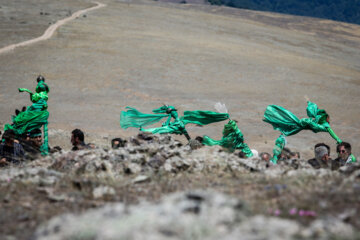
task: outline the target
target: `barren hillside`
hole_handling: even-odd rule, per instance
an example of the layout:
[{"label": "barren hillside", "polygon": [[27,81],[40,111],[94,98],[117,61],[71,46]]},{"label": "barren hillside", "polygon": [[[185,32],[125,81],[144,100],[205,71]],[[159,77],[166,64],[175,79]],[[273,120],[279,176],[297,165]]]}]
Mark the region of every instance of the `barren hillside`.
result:
[{"label": "barren hillside", "polygon": [[[360,100],[360,26],[323,20],[200,5],[162,3],[151,1],[103,1],[107,6],[87,14],[60,27],[51,39],[0,55],[0,124],[8,123],[15,108],[29,104],[28,97],[17,92],[18,87],[34,88],[36,76],[41,73],[45,76],[51,89],[49,102],[50,120],[50,129],[62,129],[68,131],[74,128],[81,128],[87,132],[111,137],[133,135],[137,130],[120,130],[119,115],[125,106],[133,106],[144,112],[148,112],[164,103],[176,106],[180,111],[197,109],[212,110],[215,102],[220,101],[226,103],[233,118],[237,119],[249,145],[262,151],[271,151],[275,138],[279,135],[270,126],[262,122],[262,116],[267,104],[276,104],[284,106],[300,117],[306,117],[304,94],[329,112],[334,130],[343,140],[353,143],[355,154],[359,154],[360,123],[358,119],[360,115],[358,104]],[[57,1],[57,5],[49,4],[45,0],[40,3],[32,1],[16,6],[12,0],[1,3],[2,21],[1,26],[12,31],[1,31],[0,47],[41,35],[50,22],[66,17],[67,13],[95,5],[87,1]],[[334,148],[336,143],[325,133],[315,134],[308,131],[288,138],[290,148],[303,152],[310,156],[312,146],[318,142],[327,142]],[[206,134],[215,137],[221,137],[222,123],[202,128],[189,127],[190,136]]]}]

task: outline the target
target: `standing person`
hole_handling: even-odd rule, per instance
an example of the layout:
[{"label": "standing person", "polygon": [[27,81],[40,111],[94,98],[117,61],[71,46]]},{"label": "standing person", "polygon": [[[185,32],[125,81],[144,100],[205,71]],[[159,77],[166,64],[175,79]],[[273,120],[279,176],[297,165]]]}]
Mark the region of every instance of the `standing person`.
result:
[{"label": "standing person", "polygon": [[84,133],[79,129],[75,129],[72,131],[71,142],[73,146],[72,151],[82,150],[86,149],[90,149],[90,147],[89,146],[85,144],[84,139]]},{"label": "standing person", "polygon": [[10,164],[10,163],[15,164],[20,164],[22,159],[24,156],[24,150],[22,146],[18,143],[14,141],[15,139],[15,133],[13,130],[9,129],[4,132],[3,137],[4,141],[0,145],[0,166],[4,166]]},{"label": "standing person", "polygon": [[[266,109],[263,121],[271,124],[275,130],[279,130],[281,132],[281,136],[277,140],[278,143],[281,139],[281,146],[277,146],[278,149],[276,151],[282,150],[286,143],[285,136],[289,136],[294,135],[303,130],[310,130],[315,133],[322,132],[328,132],[333,139],[335,139],[339,145],[342,141],[333,131],[330,126],[330,118],[326,111],[322,109],[318,109],[318,106],[314,103],[311,102],[305,97],[308,101],[307,102],[308,105],[306,110],[307,112],[308,118],[304,118],[300,119],[291,112],[284,108],[280,106],[274,105],[269,105]],[[270,160],[275,164],[277,163],[277,159],[274,153],[274,157]]]}]

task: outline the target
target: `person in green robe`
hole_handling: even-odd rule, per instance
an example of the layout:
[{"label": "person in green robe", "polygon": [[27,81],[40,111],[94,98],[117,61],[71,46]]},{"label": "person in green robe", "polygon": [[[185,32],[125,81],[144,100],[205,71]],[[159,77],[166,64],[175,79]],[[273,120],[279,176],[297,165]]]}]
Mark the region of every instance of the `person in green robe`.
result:
[{"label": "person in green robe", "polygon": [[214,140],[209,137],[205,135],[203,138],[202,144],[210,146],[219,145],[227,149],[231,152],[233,152],[237,149],[241,150],[245,155],[247,157],[252,157],[253,155],[252,151],[250,149],[246,143],[244,142],[244,138],[242,133],[238,127],[235,120],[229,120],[229,122],[228,123],[224,125],[223,134],[223,136],[221,140]]},{"label": "person in green robe", "polygon": [[31,106],[27,107],[25,111],[21,112],[17,115],[12,117],[12,124],[6,124],[4,128],[5,130],[10,129],[14,130],[17,136],[21,136],[32,131],[33,130],[44,126],[44,142],[41,149],[43,155],[48,155],[48,134],[47,127],[49,115],[47,102],[48,98],[48,94],[50,90],[48,86],[45,82],[44,77],[40,75],[37,79],[37,85],[34,93],[29,90],[25,88],[19,88],[19,92],[25,92],[29,93],[32,104]]},{"label": "person in green robe", "polygon": [[308,106],[306,110],[307,112],[308,118],[304,118],[300,119],[291,112],[284,108],[280,106],[274,105],[269,105],[266,109],[263,121],[271,124],[275,130],[279,130],[282,134],[276,141],[274,149],[274,155],[271,160],[275,165],[277,162],[277,155],[279,155],[284,147],[286,143],[285,136],[290,136],[295,134],[303,130],[310,130],[315,133],[322,132],[328,132],[333,139],[336,140],[337,144],[341,143],[342,141],[333,131],[330,126],[330,118],[324,109],[319,109],[317,105],[313,102],[307,101]]},{"label": "person in green robe", "polygon": [[[140,112],[134,108],[126,107],[129,110],[125,111],[122,111],[120,117],[120,125],[123,129],[127,129],[129,127],[133,127],[140,128],[140,131],[162,134],[168,133],[171,134],[178,134],[183,135],[189,140],[191,139],[185,127],[189,123],[200,125],[204,125],[229,119],[229,115],[226,113],[219,113],[211,111],[203,111],[199,110],[195,111],[185,111],[184,116],[180,117],[179,116],[175,107],[167,105],[163,106],[152,111],[152,112],[157,114],[145,114]],[[144,127],[151,125],[160,121],[165,118],[168,118],[162,125],[162,127],[145,129]]]}]

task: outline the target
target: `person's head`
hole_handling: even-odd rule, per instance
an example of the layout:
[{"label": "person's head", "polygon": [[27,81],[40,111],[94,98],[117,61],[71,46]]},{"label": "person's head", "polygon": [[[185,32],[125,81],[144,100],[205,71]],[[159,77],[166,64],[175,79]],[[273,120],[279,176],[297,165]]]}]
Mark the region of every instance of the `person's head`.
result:
[{"label": "person's head", "polygon": [[84,142],[84,133],[79,129],[75,129],[72,131],[71,142],[72,143],[74,147],[75,146]]},{"label": "person's head", "polygon": [[291,157],[291,150],[288,148],[284,147],[279,157],[279,159],[286,160],[290,159]]},{"label": "person's head", "polygon": [[262,152],[261,154],[260,152],[260,156],[261,160],[268,162],[270,161],[271,157],[271,155],[270,154],[266,152]]},{"label": "person's head", "polygon": [[5,131],[2,137],[5,141],[5,144],[8,146],[12,146],[14,143],[15,138],[15,134],[14,130],[10,129],[9,129]]},{"label": "person's head", "polygon": [[194,139],[196,140],[200,143],[204,142],[203,141],[203,137],[199,136],[198,136]]},{"label": "person's head", "polygon": [[42,144],[42,131],[39,128],[31,130],[29,134],[30,140],[36,147],[40,147]]},{"label": "person's head", "polygon": [[328,151],[328,155],[330,156],[331,151],[329,150],[331,150],[329,146],[327,144],[323,143],[317,143],[314,147],[314,149],[318,147],[322,146],[326,147]]},{"label": "person's head", "polygon": [[317,160],[328,161],[329,159],[329,154],[328,149],[324,146],[320,146],[316,147],[314,151],[316,161]]},{"label": "person's head", "polygon": [[338,157],[339,157],[344,160],[346,160],[349,156],[350,154],[351,156],[351,146],[350,144],[346,142],[343,142],[338,145],[337,144],[337,149]]},{"label": "person's head", "polygon": [[298,152],[292,152],[290,153],[291,159],[300,159],[300,153]]},{"label": "person's head", "polygon": [[126,142],[126,141],[120,138],[115,138],[111,140],[111,145],[113,149],[117,149],[121,147],[124,147]]}]

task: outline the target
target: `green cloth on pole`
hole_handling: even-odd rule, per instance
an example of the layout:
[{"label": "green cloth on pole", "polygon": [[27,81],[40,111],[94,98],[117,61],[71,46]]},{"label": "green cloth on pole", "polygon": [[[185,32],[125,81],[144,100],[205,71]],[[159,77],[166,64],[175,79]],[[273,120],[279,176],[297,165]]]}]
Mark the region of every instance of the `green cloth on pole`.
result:
[{"label": "green cloth on pole", "polygon": [[319,109],[315,103],[308,101],[307,114],[309,118],[304,118],[300,119],[296,117],[293,113],[284,108],[280,106],[274,105],[269,105],[266,109],[263,121],[271,124],[275,130],[279,130],[283,135],[288,136],[293,135],[303,130],[310,130],[316,133],[319,132],[328,132],[338,143],[342,141],[335,135],[327,121],[328,115],[325,110]]},{"label": "green cloth on pole", "polygon": [[44,124],[44,134],[43,141],[44,139],[42,146],[40,148],[41,154],[44,155],[48,155],[49,151],[48,146],[48,124],[46,124],[48,123]]},{"label": "green cloth on pole", "polygon": [[[184,125],[191,123],[199,125],[204,125],[225,120],[229,118],[228,114],[219,113],[210,111],[185,111],[183,117],[179,118],[177,111],[173,106],[165,105],[161,107],[153,110],[154,113],[161,113],[159,114],[145,114],[140,112],[134,108],[128,107],[126,112],[122,110],[120,117],[120,126],[125,129],[129,127],[133,127],[140,128],[141,131],[147,132],[163,134],[167,133],[174,134],[183,134],[188,135]],[[156,123],[167,117],[167,121],[162,124],[162,127],[145,129],[143,127]],[[172,123],[170,119],[174,119]]]},{"label": "green cloth on pole", "polygon": [[274,148],[273,149],[273,156],[270,160],[273,164],[277,164],[278,158],[279,154],[280,155],[286,144],[286,140],[284,135],[281,135],[276,139]]},{"label": "green cloth on pole", "polygon": [[16,116],[12,116],[12,124],[5,124],[4,130],[10,129],[14,130],[15,134],[19,136],[29,132],[35,129],[39,129],[44,125],[44,142],[41,148],[42,155],[48,155],[48,129],[47,125],[48,123],[49,113],[47,110],[48,106],[47,104],[49,88],[44,81],[39,81],[36,88],[36,92],[34,93],[29,90],[25,88],[18,88],[19,92],[26,92],[30,94],[30,99],[33,104],[27,108],[25,112],[21,112]]},{"label": "green cloth on pole", "polygon": [[355,163],[357,161],[355,156],[353,154],[349,155],[351,156],[351,163]]},{"label": "green cloth on pole", "polygon": [[49,112],[46,110],[44,111],[27,111],[19,113],[19,115],[13,117],[13,123],[12,125],[8,124],[6,124],[4,130],[10,129],[14,130],[16,135],[21,135],[28,132],[32,131],[32,130],[37,128],[41,128],[42,126],[43,125],[48,123]]},{"label": "green cloth on pole", "polygon": [[221,113],[210,111],[202,111],[198,110],[196,111],[184,111],[184,116],[179,119],[185,124],[185,125],[189,123],[200,125],[205,125],[217,122],[223,121],[229,119],[229,114],[225,113]]},{"label": "green cloth on pole", "polygon": [[42,92],[46,93],[46,94],[50,92],[50,88],[48,86],[45,82],[41,80],[42,81],[39,81],[36,87],[36,93],[40,93]]},{"label": "green cloth on pole", "polygon": [[254,155],[253,154],[248,146],[244,141],[244,138],[242,133],[238,127],[235,121],[231,120],[226,124],[224,125],[223,134],[223,136],[221,140],[214,140],[207,136],[204,136],[203,139],[202,143],[205,145],[211,146],[215,145],[219,145],[227,149],[232,152],[238,149],[245,153],[246,157],[250,157]]},{"label": "green cloth on pole", "polygon": [[129,107],[125,107],[129,110],[125,111],[122,111],[120,117],[120,126],[125,129],[129,128],[130,127],[140,128],[146,126],[151,125],[160,121],[164,118],[170,116],[170,114],[145,114],[140,112],[134,108]]}]

